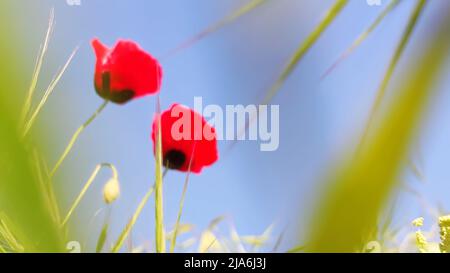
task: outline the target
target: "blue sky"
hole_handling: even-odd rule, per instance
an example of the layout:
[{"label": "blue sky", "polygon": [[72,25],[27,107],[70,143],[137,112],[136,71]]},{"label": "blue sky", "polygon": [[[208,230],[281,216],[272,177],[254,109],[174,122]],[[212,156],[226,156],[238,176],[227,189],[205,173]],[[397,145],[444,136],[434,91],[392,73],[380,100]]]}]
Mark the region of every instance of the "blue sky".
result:
[{"label": "blue sky", "polygon": [[[230,142],[219,142],[220,161],[200,174],[191,177],[182,222],[196,224],[198,233],[215,217],[225,214],[241,235],[262,233],[270,224],[276,223],[276,233],[288,225],[290,238],[308,226],[309,215],[324,177],[324,171],[345,156],[345,151],[354,146],[366,118],[377,89],[414,5],[414,1],[404,1],[357,50],[328,77],[321,81],[321,76],[337,57],[376,17],[386,5],[371,7],[361,0],[353,0],[300,64],[271,103],[280,105],[280,146],[276,152],[260,152],[258,142],[239,142],[231,152],[227,152]],[[131,0],[81,0],[81,6],[70,6],[63,0],[35,1],[18,1],[12,12],[19,14],[16,29],[27,41],[23,47],[23,58],[30,68],[25,74],[31,76],[33,63],[46,29],[49,10],[54,6],[56,14],[56,26],[44,68],[46,72],[38,85],[43,89],[75,47],[80,46],[78,53],[39,119],[39,123],[50,127],[52,152],[47,156],[51,166],[74,131],[103,102],[95,93],[92,83],[95,59],[89,41],[96,36],[111,46],[119,38],[133,39],[157,58],[248,1],[172,0],[165,1]],[[291,54],[312,29],[333,1],[277,0],[266,4],[173,57],[162,60],[165,75],[161,92],[162,107],[166,108],[175,101],[193,107],[193,96],[203,96],[203,104],[254,104],[274,81]],[[112,209],[113,238],[122,229],[147,189],[153,183],[154,169],[150,128],[155,107],[155,97],[147,97],[122,106],[110,105],[82,136],[57,177],[57,186],[66,197],[62,207],[66,208],[99,162],[109,162],[118,167],[123,195]],[[411,156],[423,170],[427,183],[420,182],[408,170],[403,177],[403,182],[416,189],[435,207],[439,202],[447,209],[450,205],[450,173],[447,166],[450,161],[450,109],[447,104],[450,98],[448,69],[438,86],[438,95],[434,100]],[[95,239],[96,235],[87,233],[87,228],[100,229],[102,214],[91,221],[96,211],[102,207],[101,188],[110,173],[102,173],[75,215],[84,223],[76,237]],[[426,27],[444,3],[431,0],[392,83],[390,91],[401,82],[403,72],[430,32]],[[165,205],[166,225],[171,228],[175,221],[184,177],[182,173],[170,172],[165,182]],[[151,199],[132,233],[136,243],[153,242],[153,201]],[[403,193],[396,214],[397,223],[404,225],[424,211],[417,199]],[[292,240],[285,240],[283,248],[292,247]]]}]

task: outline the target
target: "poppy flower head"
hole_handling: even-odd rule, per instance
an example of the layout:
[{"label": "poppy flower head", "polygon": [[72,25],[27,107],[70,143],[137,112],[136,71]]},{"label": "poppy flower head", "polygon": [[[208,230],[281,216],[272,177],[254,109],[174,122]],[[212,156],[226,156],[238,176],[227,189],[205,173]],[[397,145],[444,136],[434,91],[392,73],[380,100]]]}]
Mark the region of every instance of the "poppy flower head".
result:
[{"label": "poppy flower head", "polygon": [[162,69],[158,61],[148,53],[143,50],[139,45],[132,41],[124,40],[119,40],[113,48],[109,48],[103,44],[97,39],[93,39],[92,44],[97,60],[96,61],[94,83],[97,93],[103,98],[119,104],[125,103],[132,99],[154,94],[160,90],[162,75]]},{"label": "poppy flower head", "polygon": [[[160,114],[161,128],[161,138],[163,163],[165,167],[185,172],[190,171],[194,173],[200,173],[203,167],[210,166],[218,160],[217,139],[216,133],[214,128],[208,124],[204,117],[198,113],[187,107],[179,104],[173,104],[168,110],[164,111]],[[153,120],[152,131],[153,148],[155,153],[155,144],[158,122],[158,116]]]}]

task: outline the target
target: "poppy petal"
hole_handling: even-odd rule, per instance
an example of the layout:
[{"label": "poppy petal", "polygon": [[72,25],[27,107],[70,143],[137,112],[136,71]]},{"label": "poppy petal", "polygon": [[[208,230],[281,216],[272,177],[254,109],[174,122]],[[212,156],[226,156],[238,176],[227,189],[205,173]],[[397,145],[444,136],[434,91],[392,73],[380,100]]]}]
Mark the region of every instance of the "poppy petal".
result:
[{"label": "poppy petal", "polygon": [[[161,128],[163,161],[166,167],[185,172],[189,170],[189,161],[191,165],[190,171],[194,173],[200,173],[204,167],[212,165],[218,160],[217,139],[215,131],[206,121],[203,116],[185,106],[178,104],[173,104],[169,109],[161,113]],[[189,128],[182,127],[183,139],[178,136],[174,136],[172,130],[177,123],[186,114],[190,121]],[[201,120],[201,139],[195,139],[196,130],[194,120],[197,119]],[[155,135],[157,123],[156,116],[152,127],[152,133],[153,147],[155,152]],[[213,137],[206,138],[203,134],[204,128],[206,128],[213,133]],[[179,117],[174,113],[182,113]],[[191,131],[185,131],[189,129]]]},{"label": "poppy petal", "polygon": [[97,61],[101,61],[99,62],[102,63],[106,55],[109,50],[109,48],[102,43],[101,43],[99,39],[94,39],[91,43],[97,58]]},{"label": "poppy petal", "polygon": [[[125,103],[132,99],[154,94],[160,91],[162,74],[162,69],[158,61],[148,53],[143,50],[137,43],[127,40],[120,40],[111,50],[103,44],[97,39],[93,39],[92,43],[97,59],[95,73],[95,87],[98,94],[104,98],[120,104]],[[109,83],[110,89],[105,91],[105,84],[103,81],[103,74],[109,73]]]}]

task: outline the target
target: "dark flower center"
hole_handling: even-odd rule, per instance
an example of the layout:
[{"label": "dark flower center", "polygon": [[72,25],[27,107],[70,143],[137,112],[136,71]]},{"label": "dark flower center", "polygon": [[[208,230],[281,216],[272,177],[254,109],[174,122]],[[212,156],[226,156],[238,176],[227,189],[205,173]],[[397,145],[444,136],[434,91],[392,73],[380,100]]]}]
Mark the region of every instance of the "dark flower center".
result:
[{"label": "dark flower center", "polygon": [[164,161],[164,166],[170,169],[179,169],[182,167],[186,160],[186,157],[184,153],[178,150],[176,150],[172,149],[165,153],[163,161]]},{"label": "dark flower center", "polygon": [[135,92],[132,90],[128,90],[112,91],[111,88],[111,77],[109,72],[103,72],[102,77],[102,86],[100,87],[96,85],[96,90],[99,95],[103,98],[110,101],[120,104],[124,104],[130,100],[135,96]]},{"label": "dark flower center", "polygon": [[106,98],[110,100],[111,101],[119,104],[123,104],[127,102],[133,98],[135,94],[134,91],[130,90],[120,90],[122,91],[118,91],[110,92],[108,98]]}]

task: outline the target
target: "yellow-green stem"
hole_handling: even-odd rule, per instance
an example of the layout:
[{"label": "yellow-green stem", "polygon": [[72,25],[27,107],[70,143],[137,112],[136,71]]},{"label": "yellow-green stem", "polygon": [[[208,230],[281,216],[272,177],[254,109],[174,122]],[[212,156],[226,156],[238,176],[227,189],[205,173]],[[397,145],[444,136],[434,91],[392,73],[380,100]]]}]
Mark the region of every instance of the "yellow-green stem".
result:
[{"label": "yellow-green stem", "polygon": [[[61,79],[63,75],[72,61],[76,54],[78,50],[78,47],[76,47],[68,59],[65,64],[57,74],[48,87],[36,108],[33,112],[30,117],[24,124],[24,129],[22,137],[25,138],[31,129],[33,125],[39,114],[43,108],[51,94],[54,92],[55,88]],[[27,110],[28,114],[29,110]]]},{"label": "yellow-green stem", "polygon": [[192,151],[188,167],[188,172],[187,172],[184,184],[181,198],[179,206],[179,209],[176,222],[173,233],[173,236],[171,241],[170,252],[173,253],[176,245],[176,241],[178,234],[178,230],[184,205],[185,198],[189,181],[190,172],[192,163],[192,159],[194,158],[195,146],[195,144],[193,150],[194,151]]},{"label": "yellow-green stem", "polygon": [[111,250],[112,253],[117,253],[121,248],[126,239],[131,231],[133,227],[140,215],[144,207],[153,193],[154,191],[154,184],[147,192],[146,194],[139,204],[135,212],[130,220],[127,224],[125,228],[122,232],[114,245]]},{"label": "yellow-green stem", "polygon": [[50,38],[54,25],[54,8],[52,8],[50,14],[49,19],[49,23],[44,41],[43,45],[42,45],[37,59],[35,68],[33,74],[31,83],[24,103],[21,114],[21,124],[24,124],[27,116],[30,110],[33,96],[35,92],[39,76],[42,66],[46,51],[47,51]]},{"label": "yellow-green stem", "polygon": [[329,75],[339,64],[343,61],[357,48],[361,45],[363,41],[365,41],[374,30],[383,22],[385,17],[393,10],[398,6],[401,1],[399,0],[392,0],[390,3],[381,13],[369,27],[360,35],[356,39],[348,49],[340,55],[338,59],[330,66],[322,76],[322,79]]},{"label": "yellow-green stem", "polygon": [[157,129],[156,140],[155,165],[155,226],[155,231],[156,253],[165,253],[165,238],[164,225],[163,218],[164,220],[163,203],[163,188],[162,165],[162,160],[161,127],[161,117],[159,111],[159,97],[158,102]]},{"label": "yellow-green stem", "polygon": [[109,101],[105,100],[89,119],[81,126],[78,129],[74,134],[71,139],[69,143],[62,154],[52,170],[49,177],[53,177],[72,149],[78,138],[85,128],[87,128],[103,110],[107,105]]},{"label": "yellow-green stem", "polygon": [[175,55],[181,51],[190,47],[202,39],[215,32],[221,28],[231,23],[252,11],[263,4],[268,2],[268,0],[252,0],[226,16],[219,21],[208,27],[182,43],[169,51],[162,56],[159,60],[164,60]]},{"label": "yellow-green stem", "polygon": [[[120,250],[123,245],[123,244],[130,233],[132,229],[140,215],[143,209],[151,196],[155,190],[155,184],[153,184],[147,192],[139,204],[135,212],[115,243],[111,250],[112,253],[116,253]],[[169,169],[166,168],[164,171],[163,176],[164,178],[167,173]]]},{"label": "yellow-green stem", "polygon": [[276,81],[266,95],[264,99],[262,104],[268,104],[271,100],[277,93],[287,79],[291,74],[298,64],[330,25],[338,16],[344,7],[348,4],[349,0],[337,0],[334,4],[328,11],[324,18],[300,45],[288,62],[282,72],[278,77]]},{"label": "yellow-green stem", "polygon": [[189,181],[189,176],[190,172],[187,173],[185,181],[183,188],[182,194],[179,206],[179,209],[176,222],[173,233],[173,236],[171,242],[170,251],[171,253],[174,252],[176,244],[176,240],[178,235],[178,231],[182,213],[184,205],[185,198]]},{"label": "yellow-green stem", "polygon": [[73,203],[61,224],[63,228],[67,223],[74,211],[77,207],[87,191],[92,184],[101,169],[101,168],[106,167],[111,169],[113,174],[113,179],[118,179],[118,174],[117,169],[111,164],[107,163],[104,163],[97,165],[94,171],[86,183],[78,196]]},{"label": "yellow-green stem", "polygon": [[42,189],[45,195],[45,201],[56,223],[60,223],[61,219],[60,218],[60,213],[59,208],[54,190],[52,182],[49,178],[48,171],[45,167],[43,159],[40,156],[36,148],[33,151],[33,162],[36,167],[36,175],[39,181],[39,185]]},{"label": "yellow-green stem", "polygon": [[358,152],[364,144],[368,136],[371,129],[377,113],[380,107],[394,72],[401,57],[408,43],[409,42],[418,20],[424,9],[427,0],[418,0],[415,8],[410,18],[406,29],[403,34],[400,42],[395,52],[393,57],[390,62],[388,69],[385,75],[381,85],[377,93],[375,101],[372,107],[370,112],[368,121],[364,130],[363,135],[360,142],[358,148]]}]

